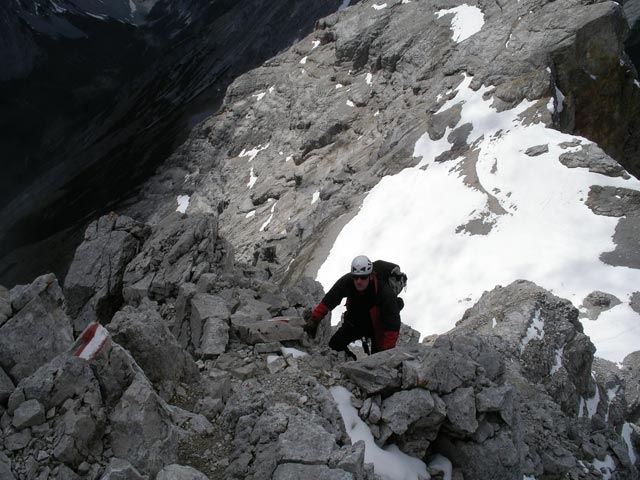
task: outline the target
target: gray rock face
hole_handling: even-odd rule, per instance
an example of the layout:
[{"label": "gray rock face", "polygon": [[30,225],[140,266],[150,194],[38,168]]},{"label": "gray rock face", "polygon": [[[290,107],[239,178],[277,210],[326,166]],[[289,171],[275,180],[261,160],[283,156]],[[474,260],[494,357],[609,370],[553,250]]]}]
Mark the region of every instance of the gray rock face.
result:
[{"label": "gray rock face", "polygon": [[77,249],[73,261],[65,278],[64,289],[67,302],[67,312],[73,318],[75,332],[81,332],[89,324],[96,321],[106,325],[123,302],[122,293],[124,269],[138,251],[140,245],[149,234],[149,228],[125,216],[118,216],[113,213],[92,222],[85,232],[84,241]]},{"label": "gray rock face", "polygon": [[640,292],[634,292],[631,296],[630,301],[630,305],[633,310],[639,313],[640,313]]},{"label": "gray rock face", "polygon": [[133,466],[142,471],[155,475],[165,466],[177,462],[177,448],[180,437],[179,430],[172,422],[170,413],[166,405],[143,376],[137,374],[108,418],[112,426],[112,430],[109,436],[113,451],[116,456],[128,460]]},{"label": "gray rock face", "polygon": [[192,358],[181,347],[166,325],[158,312],[154,303],[146,301],[136,308],[128,306],[115,314],[112,321],[107,327],[113,339],[129,351],[151,381],[158,384],[164,382],[175,383],[182,380],[193,381],[197,376],[197,368]]},{"label": "gray rock face", "polygon": [[73,343],[72,331],[70,321],[62,309],[63,295],[55,276],[48,274],[38,278],[29,286],[18,286],[11,290],[11,301],[14,314],[0,328],[0,366],[15,383],[29,375],[39,367],[60,353],[70,348]]},{"label": "gray rock face", "polygon": [[626,382],[627,386],[625,390],[625,396],[629,420],[634,423],[640,422],[640,352],[635,352],[628,355],[623,361],[623,368],[621,369],[621,373]]},{"label": "gray rock face", "polygon": [[[314,32],[289,50],[239,78],[228,88],[224,111],[199,125],[186,145],[167,162],[165,172],[174,166],[188,170],[187,180],[178,183],[147,215],[164,215],[178,192],[188,192],[193,200],[189,212],[219,211],[221,233],[235,246],[238,260],[253,264],[290,284],[303,275],[313,275],[344,222],[359,208],[363,197],[382,176],[416,164],[412,146],[425,131],[434,139],[441,138],[448,126],[451,147],[438,161],[464,156],[470,165],[475,165],[474,149],[468,143],[470,125],[459,125],[460,110],[435,113],[461,78],[453,73],[466,71],[474,75],[472,86],[493,85],[492,99],[497,109],[511,108],[525,98],[536,104],[525,114],[527,122],[538,122],[595,140],[634,172],[638,171],[633,137],[640,98],[635,92],[632,73],[622,48],[626,27],[622,9],[612,4],[589,4],[566,0],[560,2],[500,5],[482,1],[475,5],[483,13],[483,29],[461,42],[454,41],[450,30],[453,15],[436,15],[443,6],[418,2],[395,2],[377,10],[365,1],[319,21]],[[599,148],[586,144],[564,157],[567,166],[584,167],[609,175],[625,175],[621,168]],[[479,220],[465,230],[484,234],[492,225]],[[571,20],[558,25],[557,11],[569,12]],[[471,174],[468,181],[481,192],[484,187]],[[599,100],[601,90],[621,102]],[[149,182],[150,188],[161,181],[161,175]],[[603,116],[611,115],[616,121],[602,122]],[[546,108],[550,98],[553,104],[553,114]]]},{"label": "gray rock face", "polygon": [[0,326],[2,326],[11,315],[12,313],[10,293],[4,286],[0,286]]},{"label": "gray rock face", "polygon": [[595,144],[588,144],[580,150],[573,152],[564,153],[560,155],[559,160],[566,166],[570,168],[586,168],[591,172],[598,173],[613,177],[622,176],[626,178],[629,177],[622,166],[607,155]]},{"label": "gray rock face", "polygon": [[222,260],[224,252],[217,247],[216,242],[218,237],[217,220],[209,215],[195,215],[183,216],[177,212],[164,219],[155,226],[151,235],[135,258],[127,265],[124,277],[124,296],[130,301],[136,301],[146,296],[152,299],[177,296],[179,284],[189,282],[196,282],[203,273],[207,273],[213,265]]}]

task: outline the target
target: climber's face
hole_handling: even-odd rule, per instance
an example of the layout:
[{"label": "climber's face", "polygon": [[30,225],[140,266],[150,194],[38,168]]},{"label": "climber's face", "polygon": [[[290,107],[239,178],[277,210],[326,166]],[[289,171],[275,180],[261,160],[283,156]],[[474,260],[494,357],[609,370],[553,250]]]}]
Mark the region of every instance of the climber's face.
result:
[{"label": "climber's face", "polygon": [[370,277],[369,275],[352,275],[352,279],[355,287],[358,292],[362,292],[367,289],[368,285],[369,285]]}]

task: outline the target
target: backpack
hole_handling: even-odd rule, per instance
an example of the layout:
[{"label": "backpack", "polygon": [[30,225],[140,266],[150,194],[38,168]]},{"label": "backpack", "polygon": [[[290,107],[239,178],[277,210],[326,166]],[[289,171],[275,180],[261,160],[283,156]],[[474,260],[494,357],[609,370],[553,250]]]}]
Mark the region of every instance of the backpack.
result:
[{"label": "backpack", "polygon": [[389,285],[397,297],[407,286],[407,275],[403,273],[398,265],[393,263],[380,260],[373,261],[373,271],[375,272],[379,282],[385,283]]}]

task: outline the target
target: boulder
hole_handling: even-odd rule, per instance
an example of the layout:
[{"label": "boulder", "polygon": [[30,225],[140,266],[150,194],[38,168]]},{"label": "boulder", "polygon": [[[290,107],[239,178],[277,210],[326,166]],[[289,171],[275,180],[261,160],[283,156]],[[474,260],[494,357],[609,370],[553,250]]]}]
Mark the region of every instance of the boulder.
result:
[{"label": "boulder", "polygon": [[139,223],[128,217],[110,213],[91,223],[86,229],[83,242],[77,249],[64,281],[64,289],[67,300],[67,312],[73,318],[74,330],[79,333],[88,325],[95,321],[105,324],[109,322],[112,316],[120,307],[123,301],[122,293],[123,277],[126,266],[135,257],[140,245],[149,234],[149,227]]},{"label": "boulder", "polygon": [[[439,429],[440,425],[445,419],[447,412],[444,404],[441,399],[427,390],[420,388],[415,388],[410,390],[405,390],[394,393],[382,402],[382,407],[381,418],[389,427],[394,434],[401,435],[405,433],[410,427],[419,422],[422,429],[430,429],[434,432],[425,433],[426,436],[432,436],[434,439]],[[370,419],[371,422],[376,419]]]},{"label": "boulder", "polygon": [[477,430],[478,426],[476,407],[476,400],[472,386],[465,388],[459,388],[447,395],[442,397],[446,405],[446,414],[448,422],[447,426],[454,436],[470,436]]},{"label": "boulder", "polygon": [[128,461],[120,458],[114,457],[109,462],[106,467],[100,480],[146,480],[147,477],[143,477]]},{"label": "boulder", "polygon": [[0,451],[0,478],[8,480],[15,480],[15,476],[11,470],[11,466],[12,464],[11,460],[4,452]]},{"label": "boulder", "polygon": [[29,286],[18,286],[11,290],[11,295],[14,315],[0,327],[0,366],[15,383],[35,372],[38,368],[59,354],[69,349],[73,344],[73,333],[69,319],[62,309],[64,298],[54,274],[48,274],[37,278]]},{"label": "boulder", "polygon": [[353,475],[341,469],[332,469],[323,465],[307,465],[292,463],[278,465],[273,475],[273,480],[296,480],[304,478],[323,480],[355,480]]},{"label": "boulder", "polygon": [[176,462],[180,437],[179,429],[172,423],[170,410],[161,398],[157,395],[148,381],[140,372],[135,376],[110,415],[111,431],[109,438],[114,455],[128,461],[137,469],[144,474],[155,475],[165,466]]},{"label": "boulder", "polygon": [[45,420],[45,408],[38,400],[32,399],[24,402],[15,410],[12,422],[13,425],[18,431],[24,428],[42,424]]},{"label": "boulder", "polygon": [[251,323],[240,326],[236,324],[240,338],[246,343],[253,345],[260,343],[295,341],[302,341],[304,334],[303,328],[305,324],[304,319],[297,317],[277,317],[275,318]]},{"label": "boulder", "polygon": [[208,359],[225,352],[229,339],[229,329],[230,313],[225,300],[221,297],[198,292],[191,300],[191,312],[189,321],[183,321],[178,330],[181,343],[194,352],[196,356]]},{"label": "boulder", "polygon": [[208,480],[208,477],[201,472],[192,467],[183,465],[173,464],[165,467],[160,471],[156,477],[156,480]]},{"label": "boulder", "polygon": [[156,309],[157,305],[147,300],[142,302],[138,307],[126,306],[114,315],[113,320],[107,326],[113,340],[129,350],[136,362],[140,366],[151,381],[158,384],[162,382],[176,383],[183,380],[192,381],[198,377],[198,370],[193,360],[182,348],[170,331]]}]

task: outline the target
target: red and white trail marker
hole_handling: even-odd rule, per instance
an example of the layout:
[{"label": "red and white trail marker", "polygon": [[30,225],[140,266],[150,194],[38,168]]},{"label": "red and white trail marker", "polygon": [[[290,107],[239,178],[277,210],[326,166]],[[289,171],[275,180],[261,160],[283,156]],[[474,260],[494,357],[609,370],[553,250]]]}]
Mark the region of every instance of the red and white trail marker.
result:
[{"label": "red and white trail marker", "polygon": [[72,349],[73,355],[86,360],[89,361],[93,360],[97,354],[101,351],[109,339],[109,334],[107,330],[97,322],[94,322],[87,327],[80,335],[76,341]]}]

